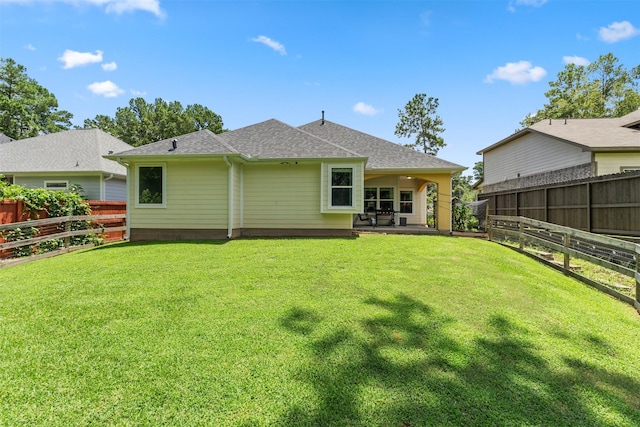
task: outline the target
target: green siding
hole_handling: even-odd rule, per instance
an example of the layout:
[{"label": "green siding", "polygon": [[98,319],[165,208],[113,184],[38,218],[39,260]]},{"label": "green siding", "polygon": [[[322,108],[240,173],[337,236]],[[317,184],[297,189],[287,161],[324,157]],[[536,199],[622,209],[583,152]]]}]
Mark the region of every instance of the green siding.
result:
[{"label": "green siding", "polygon": [[595,160],[597,167],[597,176],[620,173],[622,167],[632,168],[640,167],[640,153],[635,152],[627,152],[623,153],[595,153]]},{"label": "green siding", "polygon": [[130,220],[132,228],[200,229],[227,229],[227,207],[228,195],[227,191],[228,173],[228,166],[223,161],[168,161],[165,166],[167,175],[166,208],[137,207],[135,190],[136,168],[134,164],[131,165],[130,208]]},{"label": "green siding", "polygon": [[291,228],[314,229],[347,229],[352,227],[352,216],[348,214],[321,214],[321,189],[319,184],[321,177],[321,164],[316,164],[296,164],[285,166],[279,165],[245,165],[243,180],[244,185],[243,194],[244,228]]}]

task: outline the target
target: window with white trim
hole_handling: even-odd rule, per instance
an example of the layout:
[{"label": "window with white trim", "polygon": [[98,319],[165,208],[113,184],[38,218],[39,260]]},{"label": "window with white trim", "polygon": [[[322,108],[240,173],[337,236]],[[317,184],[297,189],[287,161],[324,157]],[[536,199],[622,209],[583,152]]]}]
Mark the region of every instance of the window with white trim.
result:
[{"label": "window with white trim", "polygon": [[65,191],[67,190],[69,186],[69,182],[67,181],[58,180],[54,181],[50,181],[44,181],[44,188],[47,190],[54,190]]},{"label": "window with white trim", "polygon": [[164,207],[166,202],[165,166],[162,164],[154,165],[137,165],[136,198],[136,202],[138,206],[145,207]]},{"label": "window with white trim", "polygon": [[329,206],[333,208],[352,207],[354,198],[354,167],[339,166],[341,167],[329,167],[330,178],[330,183]]},{"label": "window with white trim", "polygon": [[400,213],[405,214],[413,214],[413,191],[400,190]]},{"label": "window with white trim", "polygon": [[377,210],[390,212],[394,210],[394,187],[367,187],[365,189],[364,212],[369,213]]},{"label": "window with white trim", "polygon": [[640,170],[640,167],[636,167],[632,166],[630,167],[621,167],[621,173],[632,172],[632,171],[636,171]]}]

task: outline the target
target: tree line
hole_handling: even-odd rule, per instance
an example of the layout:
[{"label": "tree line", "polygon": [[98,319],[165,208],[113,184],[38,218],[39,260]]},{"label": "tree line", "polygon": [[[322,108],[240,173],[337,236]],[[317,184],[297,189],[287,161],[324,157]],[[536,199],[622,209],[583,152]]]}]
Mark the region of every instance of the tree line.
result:
[{"label": "tree line", "polygon": [[[543,119],[619,117],[640,108],[640,65],[630,68],[624,67],[612,53],[607,53],[588,65],[568,64],[559,72],[555,81],[549,82],[550,89],[544,94],[548,102],[535,113],[530,113],[519,123],[523,128]],[[127,106],[117,108],[113,116],[100,114],[91,119],[86,119],[81,128],[99,128],[132,145],[137,146],[195,131],[207,129],[215,133],[225,132],[221,116],[204,106],[197,104],[183,106],[179,101],[167,102],[160,98],[150,103],[139,97],[130,100]],[[58,108],[58,101],[54,95],[27,75],[27,69],[13,60],[0,58],[0,132],[13,139],[21,139],[71,129],[73,114]],[[439,99],[420,92],[415,95],[398,113],[398,121],[395,131],[396,136],[413,139],[407,146],[435,156],[446,144],[441,135],[445,130],[443,121],[438,115]],[[482,176],[482,165],[477,163],[474,167],[474,179]]]},{"label": "tree line", "polygon": [[[134,146],[138,146],[200,130],[207,129],[215,133],[224,132],[222,117],[206,107],[199,104],[188,105],[185,109],[179,101],[167,102],[158,97],[152,104],[139,97],[130,100],[128,106],[117,108],[113,117],[105,115],[97,115],[92,119],[86,119],[83,125],[74,128],[98,128]],[[27,74],[27,69],[10,58],[0,60],[0,133],[17,140],[71,129],[73,114],[68,111],[59,109],[56,97]]]}]

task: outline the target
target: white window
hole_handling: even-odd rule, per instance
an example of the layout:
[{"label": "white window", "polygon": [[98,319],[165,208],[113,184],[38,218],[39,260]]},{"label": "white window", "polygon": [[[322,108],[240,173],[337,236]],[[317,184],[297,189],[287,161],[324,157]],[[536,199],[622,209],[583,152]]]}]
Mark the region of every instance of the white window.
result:
[{"label": "white window", "polygon": [[67,181],[44,181],[44,188],[48,190],[56,190],[65,191],[67,190],[69,186],[69,182]]},{"label": "white window", "polygon": [[136,196],[136,205],[139,207],[166,207],[166,165],[162,164],[156,164],[152,165],[137,165]]},{"label": "white window", "polygon": [[413,214],[413,191],[408,191],[400,190],[400,213],[405,214]]},{"label": "white window", "polygon": [[348,166],[342,166],[338,167],[330,167],[330,183],[329,206],[333,208],[348,208],[353,207],[354,193],[354,167]]},{"label": "white window", "polygon": [[635,167],[631,166],[633,167],[621,167],[621,172],[624,173],[629,172],[636,171],[640,170],[640,167]]}]

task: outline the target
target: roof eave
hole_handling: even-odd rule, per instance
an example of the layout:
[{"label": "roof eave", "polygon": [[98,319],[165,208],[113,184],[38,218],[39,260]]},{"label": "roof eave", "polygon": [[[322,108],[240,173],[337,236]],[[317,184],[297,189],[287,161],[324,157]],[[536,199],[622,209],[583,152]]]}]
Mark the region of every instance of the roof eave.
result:
[{"label": "roof eave", "polygon": [[452,174],[461,172],[468,169],[468,167],[460,166],[455,167],[425,168],[365,168],[365,173],[378,173],[400,175],[423,174]]},{"label": "roof eave", "polygon": [[367,161],[368,157],[344,157],[340,156],[330,157],[267,157],[251,156],[248,161],[255,162],[277,162],[288,161],[329,161]]},{"label": "roof eave", "polygon": [[115,154],[102,156],[106,159],[117,161],[155,161],[180,160],[207,159],[222,159],[225,157],[235,157],[247,161],[251,159],[249,156],[237,153],[213,154],[184,153],[180,154],[149,154],[121,155]]}]

